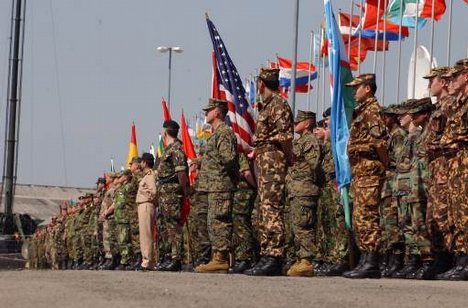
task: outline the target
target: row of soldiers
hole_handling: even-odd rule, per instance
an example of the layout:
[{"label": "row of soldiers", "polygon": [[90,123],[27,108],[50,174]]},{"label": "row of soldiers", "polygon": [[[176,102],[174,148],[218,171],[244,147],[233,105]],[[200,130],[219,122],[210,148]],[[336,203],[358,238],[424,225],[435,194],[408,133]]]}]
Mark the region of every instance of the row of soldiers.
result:
[{"label": "row of soldiers", "polygon": [[[44,256],[55,267],[68,258],[77,268],[96,268],[99,261],[103,269],[129,269],[179,271],[188,259],[197,273],[241,273],[256,276],[285,274],[289,276],[342,275],[348,278],[368,278],[391,277],[395,278],[463,280],[468,278],[467,242],[467,175],[468,115],[466,99],[468,92],[468,60],[459,60],[453,68],[435,68],[427,77],[432,97],[436,98],[435,105],[429,98],[413,100],[381,109],[375,97],[377,88],[374,74],[360,75],[347,85],[353,88],[358,105],[354,111],[348,144],[348,154],[353,176],[351,191],[353,230],[346,230],[343,207],[336,183],[334,161],[342,163],[339,157],[333,158],[330,139],[330,109],[323,114],[324,119],[317,123],[314,112],[299,110],[295,119],[288,104],[278,92],[278,69],[261,69],[256,83],[259,93],[257,125],[251,148],[240,142],[225,121],[229,110],[227,101],[212,98],[203,110],[213,131],[196,159],[188,162],[178,137],[179,125],[172,120],[164,122],[166,149],[153,173],[153,157],[146,153],[133,161],[128,171],[99,180],[97,194],[93,197],[84,197],[73,211],[63,215],[34,237],[30,256]],[[151,175],[154,182],[143,207],[137,195],[142,188],[141,167],[146,176]],[[61,240],[72,243],[66,258],[53,247],[63,245]],[[188,172],[198,175],[193,183],[189,182]],[[356,266],[353,261],[356,252],[361,256]],[[67,228],[68,219],[74,221],[72,228]],[[186,221],[188,203],[191,211]],[[154,246],[158,261],[155,265]]]}]

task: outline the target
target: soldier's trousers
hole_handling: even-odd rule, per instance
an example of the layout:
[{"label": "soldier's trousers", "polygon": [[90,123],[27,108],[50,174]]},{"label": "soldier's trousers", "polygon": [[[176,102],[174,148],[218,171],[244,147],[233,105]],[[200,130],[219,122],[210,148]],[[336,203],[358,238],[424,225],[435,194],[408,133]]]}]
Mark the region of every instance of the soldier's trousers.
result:
[{"label": "soldier's trousers", "polygon": [[138,216],[138,209],[135,203],[135,206],[130,209],[129,212],[130,224],[131,234],[132,250],[134,254],[139,254],[141,253],[140,242],[139,225]]},{"label": "soldier's trousers", "polygon": [[[183,242],[183,237],[182,228],[179,224],[183,199],[182,191],[174,191],[163,188],[161,184],[159,195],[159,208],[162,216],[160,221],[162,229],[164,230],[165,234],[164,238],[160,238],[167,243],[163,245],[169,249],[170,257],[175,260],[182,260]],[[171,184],[165,184],[164,186],[173,185]]]},{"label": "soldier's trousers", "polygon": [[232,242],[232,221],[233,199],[233,192],[208,192],[208,227],[210,242],[211,242],[212,252],[226,252],[231,250]]},{"label": "soldier's trousers", "polygon": [[382,197],[380,212],[381,241],[380,253],[386,254],[384,253],[400,254],[404,253],[404,241],[403,234],[400,229],[398,219],[398,203],[394,199],[393,195]]},{"label": "soldier's trousers", "polygon": [[202,259],[209,260],[211,255],[211,245],[208,230],[208,194],[205,192],[201,192],[195,191],[190,197],[190,201],[191,207],[189,215],[189,230],[191,238],[192,248],[192,259],[197,260]]},{"label": "soldier's trousers", "polygon": [[420,255],[422,260],[431,260],[431,244],[429,239],[425,222],[426,206],[425,202],[405,202],[401,197],[398,198],[399,216],[399,226],[403,233],[405,240],[405,250],[406,255]]},{"label": "soldier's trousers", "polygon": [[80,234],[82,230],[81,229],[75,231],[73,236],[72,239],[73,243],[72,243],[74,254],[74,261],[76,262],[81,261],[83,257],[83,253],[82,238]]},{"label": "soldier's trousers", "polygon": [[295,246],[298,248],[297,253],[298,258],[302,259],[305,258],[311,259],[319,254],[319,252],[316,241],[317,213],[317,204],[318,198],[314,196],[302,196],[300,197],[292,197],[290,200],[290,206],[292,221],[292,229],[294,237]]},{"label": "soldier's trousers", "polygon": [[162,262],[168,259],[170,259],[171,255],[171,248],[167,239],[168,237],[164,222],[164,218],[161,212],[161,208],[159,206],[156,213],[156,220],[157,238],[158,260],[158,262]]},{"label": "soldier's trousers", "polygon": [[459,151],[454,158],[449,159],[449,169],[448,167],[449,181],[450,203],[452,220],[454,228],[453,235],[452,251],[456,254],[468,254],[468,148]]},{"label": "soldier's trousers", "polygon": [[352,189],[354,190],[353,211],[353,223],[356,236],[356,241],[358,246],[361,251],[366,253],[373,252],[375,253],[379,251],[380,239],[381,235],[380,230],[380,225],[379,208],[381,192],[381,182],[378,176],[364,176],[362,177],[354,177],[352,184]]},{"label": "soldier's trousers", "polygon": [[316,259],[333,264],[337,264],[345,262],[349,252],[348,243],[348,231],[346,230],[343,206],[340,204],[338,192],[335,189],[335,184],[334,180],[329,180],[322,189],[318,204],[317,217],[318,221],[317,226],[317,243],[320,253],[320,257]]},{"label": "soldier's trousers", "polygon": [[234,253],[234,258],[239,261],[244,260],[252,260],[254,256],[254,245],[255,247],[251,217],[256,196],[255,190],[248,189],[239,189],[234,193],[233,212],[233,229],[232,242]]},{"label": "soldier's trousers", "polygon": [[118,246],[119,254],[120,252],[121,259],[120,263],[125,265],[128,264],[132,256],[132,252],[131,249],[132,249],[130,229],[130,224],[128,223],[117,223],[116,226]]},{"label": "soldier's trousers", "polygon": [[451,226],[451,218],[449,202],[448,168],[448,160],[443,156],[437,158],[430,162],[429,166],[430,174],[430,178],[428,190],[428,200],[426,216],[426,223],[434,252],[448,251],[453,240],[453,234]]},{"label": "soldier's trousers", "polygon": [[292,215],[290,198],[286,198],[285,203],[283,214],[285,231],[285,259],[286,263],[293,264],[297,259],[297,253],[296,255],[297,249],[296,244],[294,239],[294,235],[292,225]]},{"label": "soldier's trousers", "polygon": [[103,241],[102,245],[104,250],[104,257],[107,259],[112,259],[113,256],[117,254],[115,224],[114,220],[112,217],[107,219],[103,222]]},{"label": "soldier's trousers", "polygon": [[284,253],[285,235],[285,230],[283,216],[283,211],[285,199],[285,180],[287,168],[286,167],[286,157],[282,151],[277,150],[275,151],[270,151],[258,154],[256,158],[256,162],[258,174],[259,214],[259,224],[260,252],[261,256],[283,257]]},{"label": "soldier's trousers", "polygon": [[[138,245],[142,256],[142,262],[141,266],[147,268],[153,265],[154,261],[154,213],[155,211],[153,203],[142,203],[138,205],[138,225],[139,229],[138,233],[140,238]],[[132,238],[133,247],[135,244]]]}]

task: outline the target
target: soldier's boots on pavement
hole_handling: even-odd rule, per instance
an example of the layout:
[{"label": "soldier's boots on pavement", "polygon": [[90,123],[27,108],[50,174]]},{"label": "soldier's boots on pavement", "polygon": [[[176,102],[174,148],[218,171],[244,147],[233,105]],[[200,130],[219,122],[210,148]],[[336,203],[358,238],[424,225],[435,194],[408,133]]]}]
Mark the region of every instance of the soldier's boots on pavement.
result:
[{"label": "soldier's boots on pavement", "polygon": [[200,265],[199,266],[195,268],[195,272],[200,273],[228,273],[229,267],[229,260],[228,253],[226,252],[220,252],[214,251],[212,259],[209,263]]},{"label": "soldier's boots on pavement", "polygon": [[370,278],[381,278],[380,273],[378,259],[378,254],[371,252],[367,253],[363,253],[361,256],[361,259],[364,258],[362,265],[358,267],[352,271],[346,272],[343,275],[344,277],[353,279]]},{"label": "soldier's boots on pavement", "polygon": [[468,280],[468,255],[464,254],[462,254],[455,257],[456,259],[455,266],[449,270],[443,273],[436,276],[436,279],[441,280],[451,280],[455,281],[462,280]]},{"label": "soldier's boots on pavement", "polygon": [[382,270],[381,271],[381,277],[387,278],[392,276],[395,272],[399,271],[403,266],[403,264],[404,254],[391,254],[388,259],[387,266]]},{"label": "soldier's boots on pavement", "polygon": [[407,260],[403,268],[397,271],[392,274],[392,278],[395,278],[404,279],[418,271],[422,264],[421,265],[421,260],[419,255],[409,255]]},{"label": "soldier's boots on pavement", "polygon": [[310,259],[304,258],[297,260],[291,267],[287,272],[287,276],[296,277],[313,277],[314,275],[314,268],[312,263]]},{"label": "soldier's boots on pavement", "polygon": [[269,256],[267,257],[262,257],[260,261],[252,268],[245,271],[244,274],[254,276],[276,276],[281,275],[282,265],[280,258],[276,257]]},{"label": "soldier's boots on pavement", "polygon": [[182,268],[182,264],[180,260],[176,259],[174,259],[172,260],[164,266],[161,267],[161,271],[178,272],[180,272]]},{"label": "soldier's boots on pavement", "polygon": [[321,271],[322,276],[326,276],[330,277],[335,276],[342,276],[344,272],[349,270],[349,266],[348,263],[344,262],[340,263],[334,264],[331,264],[325,268]]},{"label": "soldier's boots on pavement", "polygon": [[240,261],[236,261],[233,266],[229,268],[229,273],[232,274],[240,274],[245,272],[246,270],[251,268],[251,264],[250,260],[238,260]]}]

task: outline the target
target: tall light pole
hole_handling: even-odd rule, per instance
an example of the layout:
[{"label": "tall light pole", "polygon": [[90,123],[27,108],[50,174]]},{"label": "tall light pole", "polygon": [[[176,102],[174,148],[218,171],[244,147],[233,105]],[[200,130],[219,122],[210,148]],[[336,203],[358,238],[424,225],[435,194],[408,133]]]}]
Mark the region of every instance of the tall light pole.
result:
[{"label": "tall light pole", "polygon": [[161,46],[157,47],[157,51],[164,53],[169,52],[169,56],[168,75],[168,86],[167,105],[170,112],[171,109],[170,99],[171,97],[171,68],[172,56],[172,52],[178,53],[182,53],[183,49],[180,47],[172,47]]}]

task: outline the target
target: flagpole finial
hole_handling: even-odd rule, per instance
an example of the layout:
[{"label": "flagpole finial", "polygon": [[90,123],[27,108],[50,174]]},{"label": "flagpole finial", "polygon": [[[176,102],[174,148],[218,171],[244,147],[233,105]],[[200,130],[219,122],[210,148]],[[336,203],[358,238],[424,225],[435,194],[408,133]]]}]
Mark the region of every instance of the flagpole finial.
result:
[{"label": "flagpole finial", "polygon": [[208,19],[209,19],[208,13],[206,11],[205,13],[205,18]]}]

